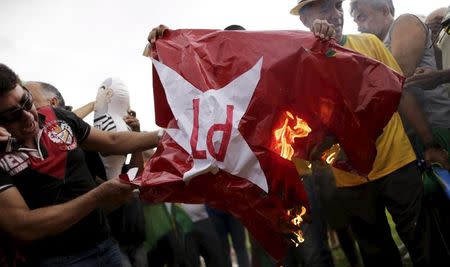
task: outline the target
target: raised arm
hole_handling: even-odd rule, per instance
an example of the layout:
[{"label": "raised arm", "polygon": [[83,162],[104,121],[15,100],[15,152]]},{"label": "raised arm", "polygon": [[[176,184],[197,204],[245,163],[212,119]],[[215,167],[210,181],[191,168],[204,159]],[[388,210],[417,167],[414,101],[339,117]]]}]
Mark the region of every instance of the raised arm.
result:
[{"label": "raised arm", "polygon": [[95,105],[95,101],[92,101],[77,109],[73,110],[73,114],[74,112],[78,117],[83,118],[84,118],[89,114],[94,111]]},{"label": "raised arm", "polygon": [[434,162],[437,162],[443,166],[444,168],[449,169],[450,167],[448,163],[448,156],[447,152],[435,146],[436,142],[434,139],[433,134],[420,106],[418,104],[414,96],[406,88],[402,94],[398,109],[401,114],[406,117],[407,120],[418,136],[424,145],[424,158],[428,165]]},{"label": "raised arm", "polygon": [[153,28],[150,32],[147,38],[148,42],[144,50],[143,55],[147,57],[151,57],[151,49],[154,45],[157,39],[163,36],[164,32],[169,28],[166,26],[161,24],[157,27]]},{"label": "raised arm", "polygon": [[[131,110],[128,113],[130,114],[124,118],[124,120],[129,127],[130,127],[133,132],[140,132],[140,123],[136,116],[136,112]],[[144,165],[144,161],[142,152],[134,152],[136,153],[132,153],[129,165],[130,168],[137,167],[139,170],[140,174],[143,170]]]},{"label": "raised arm", "polygon": [[158,131],[146,132],[130,132],[126,131],[122,132],[105,132],[92,127],[89,135],[83,143],[82,147],[93,151],[97,151],[105,155],[113,155],[111,154],[122,155],[142,151],[156,147],[159,141]]}]

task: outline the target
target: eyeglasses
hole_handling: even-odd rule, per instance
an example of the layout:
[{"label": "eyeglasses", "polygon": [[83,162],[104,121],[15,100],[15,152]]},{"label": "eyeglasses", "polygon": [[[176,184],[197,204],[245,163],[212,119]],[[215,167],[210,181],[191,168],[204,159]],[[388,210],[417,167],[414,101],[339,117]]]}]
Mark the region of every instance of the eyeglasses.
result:
[{"label": "eyeglasses", "polygon": [[24,94],[20,102],[20,107],[16,108],[16,109],[0,113],[0,124],[6,124],[11,123],[15,121],[17,121],[22,117],[23,111],[29,111],[32,109],[33,105],[33,99],[31,94],[28,89],[23,86],[22,86],[24,90]]},{"label": "eyeglasses", "polygon": [[450,22],[446,21],[448,22],[446,24],[441,26],[441,28],[436,35],[436,36],[433,41],[433,45],[440,43],[445,36],[446,35],[450,35]]}]

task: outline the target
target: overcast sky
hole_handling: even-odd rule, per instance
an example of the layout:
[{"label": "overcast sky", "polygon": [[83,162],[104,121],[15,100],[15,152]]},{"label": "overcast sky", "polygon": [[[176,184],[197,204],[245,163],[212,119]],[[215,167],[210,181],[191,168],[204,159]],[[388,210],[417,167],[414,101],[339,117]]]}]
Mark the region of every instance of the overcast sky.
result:
[{"label": "overcast sky", "polygon": [[[144,130],[155,130],[151,78],[151,62],[142,55],[148,33],[153,27],[162,23],[173,29],[188,28],[222,29],[230,24],[239,24],[251,30],[304,29],[297,17],[289,15],[289,11],[295,4],[297,0],[229,0],[223,1],[207,0],[18,0],[0,0],[0,62],[7,64],[21,76],[22,80],[36,80],[48,82],[60,89],[68,104],[76,108],[95,99],[97,89],[103,80],[110,76],[119,77],[129,86],[132,108],[136,110]],[[430,0],[426,1],[406,0],[393,0],[398,14],[409,13],[426,15],[438,8],[450,5],[450,0]],[[347,14],[345,20],[344,33],[356,33],[356,26]],[[343,7],[348,15],[348,0]],[[91,124],[92,116],[86,119]]]}]

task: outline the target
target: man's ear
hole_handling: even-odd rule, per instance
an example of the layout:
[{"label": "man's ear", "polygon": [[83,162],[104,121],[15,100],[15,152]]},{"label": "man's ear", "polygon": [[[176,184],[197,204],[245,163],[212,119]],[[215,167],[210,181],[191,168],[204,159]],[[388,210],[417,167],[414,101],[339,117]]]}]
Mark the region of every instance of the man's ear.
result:
[{"label": "man's ear", "polygon": [[50,105],[53,107],[58,107],[59,105],[59,101],[56,97],[52,97],[49,101]]},{"label": "man's ear", "polygon": [[307,26],[306,27],[310,29],[312,24],[308,18],[307,20],[307,16],[299,16],[299,18],[303,25]]},{"label": "man's ear", "polygon": [[390,10],[388,6],[386,5],[384,5],[382,9],[382,14],[385,16],[389,16],[390,14]]}]

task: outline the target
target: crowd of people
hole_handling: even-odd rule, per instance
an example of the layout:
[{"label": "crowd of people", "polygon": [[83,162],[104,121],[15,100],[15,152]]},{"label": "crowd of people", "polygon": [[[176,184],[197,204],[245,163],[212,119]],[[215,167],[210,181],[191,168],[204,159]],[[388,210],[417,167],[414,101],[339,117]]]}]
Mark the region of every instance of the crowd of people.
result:
[{"label": "crowd of people", "polygon": [[[0,266],[170,266],[247,267],[277,266],[281,262],[275,262],[231,214],[200,204],[160,203],[144,203],[137,197],[138,187],[120,181],[118,176],[136,167],[139,174],[161,138],[162,130],[148,132],[142,131],[135,112],[131,109],[127,85],[118,78],[108,78],[100,84],[96,99],[77,109],[67,105],[60,91],[47,82],[21,80],[11,67],[0,64]],[[290,12],[321,41],[336,41],[339,45],[381,62],[406,78],[398,108],[376,141],[377,154],[371,171],[366,178],[330,166],[320,157],[338,141],[331,136],[310,155],[311,168],[302,178],[312,210],[311,221],[303,226],[305,241],[301,246],[289,248],[282,266],[336,266],[328,241],[330,232],[334,232],[350,266],[404,266],[406,257],[415,266],[447,266],[450,261],[450,214],[449,197],[439,180],[437,169],[450,169],[450,9],[441,7],[423,17],[413,14],[395,15],[395,6],[392,0],[350,0],[350,10],[343,10],[342,0],[299,0]],[[350,12],[361,34],[343,34],[344,12]],[[148,48],[152,47],[168,28],[162,25],[150,31]],[[406,253],[394,239],[389,222],[390,215]],[[304,159],[294,159],[297,169],[305,168]],[[94,111],[94,121],[90,124],[82,119]],[[240,25],[231,25],[224,30],[246,30]]]}]

